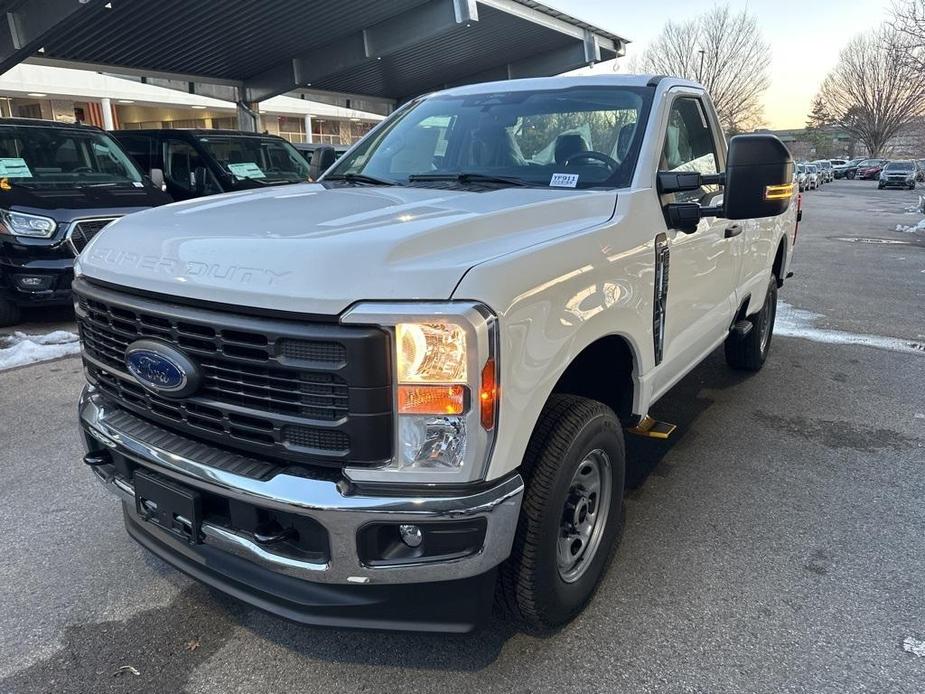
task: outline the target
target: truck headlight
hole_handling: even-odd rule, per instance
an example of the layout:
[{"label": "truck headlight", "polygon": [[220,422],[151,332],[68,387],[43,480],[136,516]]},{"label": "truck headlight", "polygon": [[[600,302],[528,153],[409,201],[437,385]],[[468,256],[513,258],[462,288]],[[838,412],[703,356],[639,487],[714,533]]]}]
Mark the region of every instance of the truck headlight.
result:
[{"label": "truck headlight", "polygon": [[57,227],[57,223],[53,218],[0,209],[0,232],[15,236],[42,238],[50,238],[54,233]]},{"label": "truck headlight", "polygon": [[488,307],[471,302],[366,304],[355,306],[341,319],[344,323],[376,325],[389,330],[393,337],[394,409],[396,420],[393,458],[381,467],[345,468],[345,474],[356,482],[457,483],[477,480],[484,477],[496,430],[498,387],[497,378],[498,340],[496,319]]}]

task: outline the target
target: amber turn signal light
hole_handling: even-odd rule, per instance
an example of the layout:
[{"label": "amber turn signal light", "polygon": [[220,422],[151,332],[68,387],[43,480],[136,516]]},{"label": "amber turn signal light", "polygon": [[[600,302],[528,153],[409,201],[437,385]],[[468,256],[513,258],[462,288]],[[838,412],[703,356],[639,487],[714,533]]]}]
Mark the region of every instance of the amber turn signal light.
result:
[{"label": "amber turn signal light", "polygon": [[479,396],[480,404],[480,419],[482,427],[487,431],[493,430],[495,423],[495,414],[497,403],[498,391],[496,378],[495,359],[488,359],[485,364],[482,371]]},{"label": "amber turn signal light", "polygon": [[792,197],[794,189],[793,183],[790,184],[772,185],[767,186],[765,192],[765,200],[773,200],[788,199]]},{"label": "amber turn signal light", "polygon": [[460,385],[399,385],[398,390],[398,402],[399,414],[461,415],[466,411],[467,387]]}]

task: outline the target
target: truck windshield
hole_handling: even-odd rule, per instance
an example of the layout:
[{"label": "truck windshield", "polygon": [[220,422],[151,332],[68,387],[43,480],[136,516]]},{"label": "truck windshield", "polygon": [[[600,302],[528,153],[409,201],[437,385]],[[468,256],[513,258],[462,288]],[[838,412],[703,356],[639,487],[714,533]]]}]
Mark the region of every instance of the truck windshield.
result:
[{"label": "truck windshield", "polygon": [[436,180],[461,185],[521,185],[575,188],[628,186],[632,178],[650,105],[651,89],[614,86],[593,87],[438,96],[420,99],[403,108],[361,142],[350,154],[342,158],[322,179],[405,185],[433,185]]},{"label": "truck windshield", "polygon": [[0,130],[0,178],[5,178],[11,183],[28,187],[69,187],[126,185],[141,184],[142,174],[109,135],[98,130],[24,125],[1,125]]},{"label": "truck windshield", "polygon": [[209,135],[198,138],[201,144],[235,182],[253,182],[267,185],[288,183],[305,182],[309,176],[309,167],[307,162],[290,143],[278,138],[241,135]]}]

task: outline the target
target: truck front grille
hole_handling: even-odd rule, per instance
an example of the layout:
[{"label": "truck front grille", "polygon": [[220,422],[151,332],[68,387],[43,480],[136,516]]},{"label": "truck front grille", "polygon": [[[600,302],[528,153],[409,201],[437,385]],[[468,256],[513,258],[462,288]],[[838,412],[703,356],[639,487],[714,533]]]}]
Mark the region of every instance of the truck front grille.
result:
[{"label": "truck front grille", "polygon": [[117,217],[105,218],[82,220],[74,222],[72,227],[68,234],[68,240],[75,256],[79,255],[94,236],[107,225],[117,219]]},{"label": "truck front grille", "polygon": [[[77,302],[78,325],[89,378],[112,403],[158,424],[234,449],[294,463],[319,464],[375,464],[391,457],[392,423],[388,336],[380,329],[315,322],[270,319],[175,304],[113,291],[78,278],[73,286]],[[197,392],[185,398],[170,397],[145,388],[129,374],[125,365],[125,350],[138,339],[156,339],[183,351],[198,365],[202,378]]]}]

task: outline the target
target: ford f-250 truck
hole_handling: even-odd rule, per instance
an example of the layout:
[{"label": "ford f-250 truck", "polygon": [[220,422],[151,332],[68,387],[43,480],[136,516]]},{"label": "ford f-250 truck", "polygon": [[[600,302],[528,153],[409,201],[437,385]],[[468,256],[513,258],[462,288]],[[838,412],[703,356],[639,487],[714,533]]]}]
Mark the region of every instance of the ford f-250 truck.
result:
[{"label": "ford f-250 truck", "polygon": [[760,370],[770,348],[778,289],[786,277],[798,219],[792,159],[778,139],[765,135],[735,136],[728,147],[705,89],[679,79],[622,75],[531,79],[461,87],[411,100],[346,153],[319,182],[182,202],[119,219],[96,237],[80,257],[74,289],[87,378],[78,408],[90,467],[122,500],[127,532],[149,550],[193,577],[271,612],[311,624],[463,631],[476,627],[495,602],[529,628],[546,629],[569,620],[584,607],[607,568],[624,528],[624,431],[666,437],[672,428],[647,416],[652,404],[721,344],[733,369]]}]

